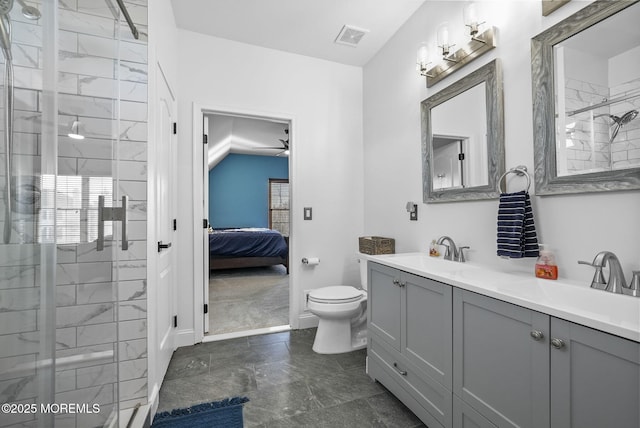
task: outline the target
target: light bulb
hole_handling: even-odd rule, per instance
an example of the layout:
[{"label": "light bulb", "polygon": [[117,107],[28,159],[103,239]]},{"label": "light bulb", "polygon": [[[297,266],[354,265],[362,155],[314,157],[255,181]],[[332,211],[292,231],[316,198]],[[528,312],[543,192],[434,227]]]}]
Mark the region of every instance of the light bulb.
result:
[{"label": "light bulb", "polygon": [[428,63],[429,65],[429,50],[427,44],[423,42],[420,45],[417,52],[416,63],[416,67],[420,74],[425,75],[427,68]]},{"label": "light bulb", "polygon": [[469,31],[472,38],[476,36],[479,31],[479,26],[485,22],[481,21],[478,14],[477,5],[475,2],[468,2],[463,8],[463,21],[465,26],[469,27]]},{"label": "light bulb", "polygon": [[437,44],[442,50],[442,54],[444,57],[448,56],[450,51],[450,47],[455,46],[450,43],[449,36],[450,38],[449,30],[449,26],[448,22],[444,22],[437,26],[436,32]]}]

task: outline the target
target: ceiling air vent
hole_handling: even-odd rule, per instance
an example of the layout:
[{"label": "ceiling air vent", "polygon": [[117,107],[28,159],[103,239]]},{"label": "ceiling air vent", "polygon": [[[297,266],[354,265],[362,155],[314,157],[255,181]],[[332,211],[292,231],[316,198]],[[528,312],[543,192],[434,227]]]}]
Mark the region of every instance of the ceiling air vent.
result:
[{"label": "ceiling air vent", "polygon": [[358,44],[364,35],[370,31],[368,30],[348,25],[344,25],[341,30],[336,39],[335,38],[335,43],[346,45],[354,47]]}]

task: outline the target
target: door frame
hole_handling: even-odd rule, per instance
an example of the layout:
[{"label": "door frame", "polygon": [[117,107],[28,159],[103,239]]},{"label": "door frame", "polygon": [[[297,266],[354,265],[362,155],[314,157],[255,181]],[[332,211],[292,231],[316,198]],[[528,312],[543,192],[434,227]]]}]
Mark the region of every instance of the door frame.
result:
[{"label": "door frame", "polygon": [[[208,177],[208,171],[203,171],[203,159],[205,146],[202,140],[203,123],[205,114],[216,114],[266,120],[275,120],[289,123],[289,135],[292,141],[296,141],[295,115],[278,112],[267,112],[197,103],[193,102],[192,144],[194,148],[192,161],[193,181],[193,202],[202,201],[202,208],[195,206],[193,212],[193,228],[194,246],[193,250],[194,294],[194,338],[196,343],[202,342],[204,338],[204,323],[205,317],[203,312],[204,304],[204,287],[208,285],[209,270],[208,243],[206,236],[206,230],[202,226],[203,219],[208,217],[205,210],[208,210],[208,193],[204,192],[205,177]],[[299,325],[298,315],[299,311],[299,291],[292,285],[296,283],[296,270],[291,268],[292,262],[292,249],[295,245],[296,239],[296,223],[295,216],[290,214],[289,266],[289,324],[292,329],[297,329]],[[293,211],[296,180],[294,176],[296,161],[294,144],[290,149],[288,167],[290,186],[290,210]]]}]

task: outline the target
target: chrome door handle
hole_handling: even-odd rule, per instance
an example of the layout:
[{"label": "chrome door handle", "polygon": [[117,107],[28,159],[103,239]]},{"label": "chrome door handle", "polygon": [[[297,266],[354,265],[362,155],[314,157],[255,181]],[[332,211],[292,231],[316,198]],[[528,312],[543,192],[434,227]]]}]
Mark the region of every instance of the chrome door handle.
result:
[{"label": "chrome door handle", "polygon": [[160,252],[163,250],[161,249],[166,249],[170,248],[172,244],[171,243],[163,244],[162,241],[159,241],[158,244],[158,252]]},{"label": "chrome door handle", "polygon": [[407,371],[405,370],[401,370],[398,365],[397,362],[394,362],[393,365],[394,369],[396,369],[396,370],[399,374],[403,376],[407,376]]},{"label": "chrome door handle", "polygon": [[565,342],[564,341],[560,339],[555,338],[551,340],[551,346],[552,346],[556,349],[561,349],[565,346]]},{"label": "chrome door handle", "polygon": [[540,331],[534,330],[530,332],[530,336],[535,340],[538,341],[542,340],[544,338],[544,334]]},{"label": "chrome door handle", "polygon": [[122,221],[122,250],[128,250],[127,229],[127,206],[128,196],[122,196],[122,207],[105,207],[105,196],[98,196],[98,226],[97,251],[104,251],[104,221]]}]

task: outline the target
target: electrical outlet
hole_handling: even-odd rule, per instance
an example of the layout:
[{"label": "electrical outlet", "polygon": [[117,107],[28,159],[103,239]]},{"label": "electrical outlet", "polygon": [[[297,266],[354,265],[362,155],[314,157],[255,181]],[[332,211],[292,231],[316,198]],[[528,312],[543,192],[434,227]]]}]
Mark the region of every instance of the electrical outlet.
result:
[{"label": "electrical outlet", "polygon": [[304,290],[304,311],[308,311],[308,296],[311,290]]}]

